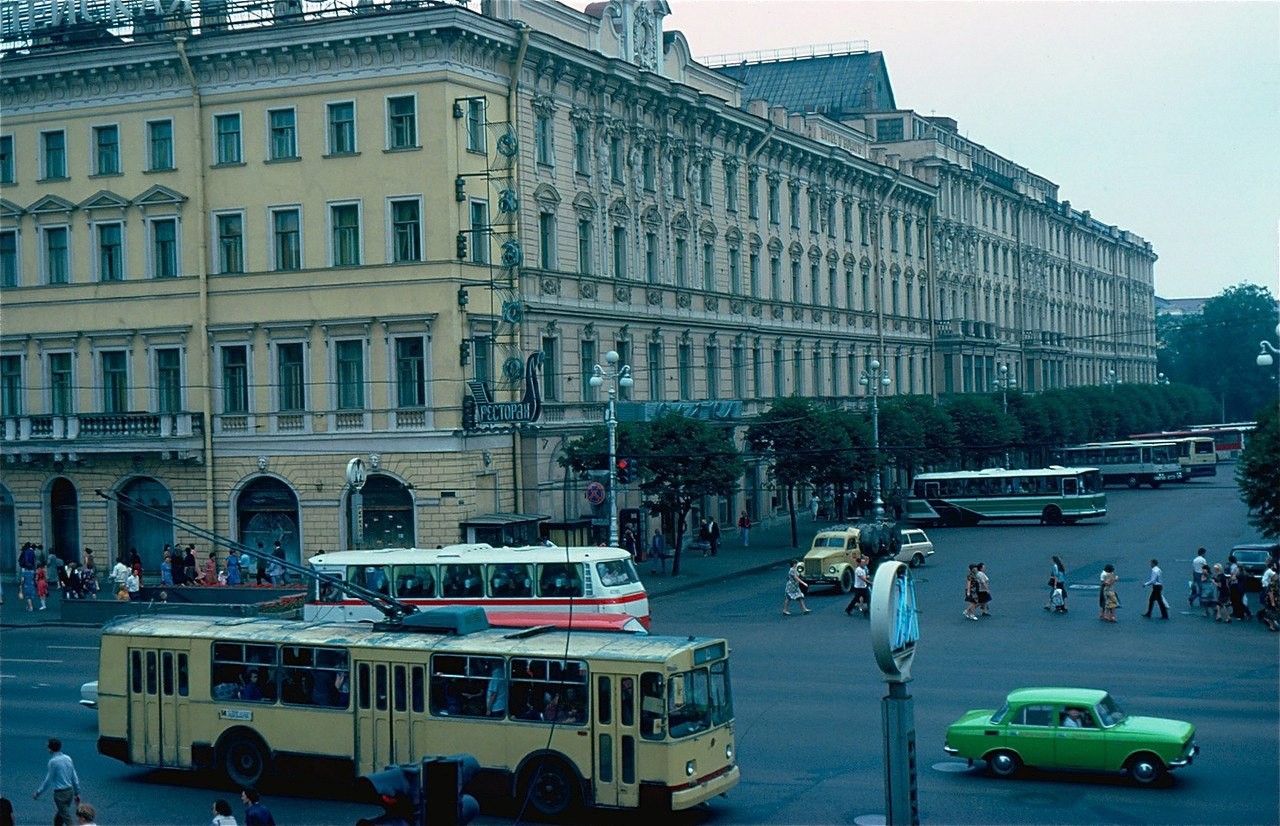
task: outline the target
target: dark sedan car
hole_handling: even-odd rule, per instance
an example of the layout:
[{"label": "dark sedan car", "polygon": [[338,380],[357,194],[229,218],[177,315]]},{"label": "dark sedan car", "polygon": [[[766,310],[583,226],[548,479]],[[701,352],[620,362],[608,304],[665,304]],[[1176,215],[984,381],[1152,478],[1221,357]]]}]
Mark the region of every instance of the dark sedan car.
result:
[{"label": "dark sedan car", "polygon": [[1246,592],[1256,592],[1260,590],[1260,578],[1272,559],[1277,557],[1280,552],[1280,543],[1257,543],[1235,545],[1231,552],[1244,575],[1243,580],[1243,587]]}]

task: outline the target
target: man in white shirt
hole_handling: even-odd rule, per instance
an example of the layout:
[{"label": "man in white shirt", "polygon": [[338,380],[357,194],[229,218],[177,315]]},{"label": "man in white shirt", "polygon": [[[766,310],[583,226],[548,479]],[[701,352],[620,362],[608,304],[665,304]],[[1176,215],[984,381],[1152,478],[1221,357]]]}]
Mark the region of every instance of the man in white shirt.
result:
[{"label": "man in white shirt", "polygon": [[852,598],[845,610],[846,615],[852,615],[853,610],[857,608],[866,616],[869,610],[870,577],[867,567],[868,561],[866,557],[860,557],[854,570],[854,577],[852,593]]},{"label": "man in white shirt", "polygon": [[1193,605],[1201,599],[1201,592],[1205,585],[1203,575],[1203,570],[1208,564],[1205,556],[1206,550],[1203,548],[1199,548],[1196,555],[1191,564],[1191,585],[1190,594],[1188,599],[1189,605]]}]

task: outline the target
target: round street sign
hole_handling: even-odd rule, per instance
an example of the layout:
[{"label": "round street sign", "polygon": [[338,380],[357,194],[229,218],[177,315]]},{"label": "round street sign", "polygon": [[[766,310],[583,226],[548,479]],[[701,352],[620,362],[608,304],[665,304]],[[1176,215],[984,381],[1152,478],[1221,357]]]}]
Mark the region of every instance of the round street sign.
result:
[{"label": "round street sign", "polygon": [[605,488],[600,482],[590,482],[587,487],[585,496],[588,502],[594,505],[598,505],[603,503],[605,499]]},{"label": "round street sign", "polygon": [[349,484],[358,491],[364,486],[367,477],[367,472],[363,460],[357,457],[349,460],[346,470],[346,478]]}]

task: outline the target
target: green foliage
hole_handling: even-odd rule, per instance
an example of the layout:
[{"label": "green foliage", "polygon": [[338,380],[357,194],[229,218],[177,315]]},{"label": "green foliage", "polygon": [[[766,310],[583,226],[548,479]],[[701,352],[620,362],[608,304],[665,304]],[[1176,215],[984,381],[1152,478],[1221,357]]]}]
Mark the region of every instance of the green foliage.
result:
[{"label": "green foliage", "polygon": [[1259,529],[1263,536],[1270,538],[1280,536],[1280,411],[1274,401],[1264,407],[1257,421],[1257,428],[1252,434],[1237,463],[1236,478],[1243,500],[1250,509],[1250,523]]},{"label": "green foliage", "polygon": [[928,396],[893,396],[880,403],[880,429],[882,452],[896,464],[912,475],[919,468],[946,465],[952,458],[957,444],[954,425],[951,420]]},{"label": "green foliage", "polygon": [[[607,430],[604,425],[597,425],[567,445],[563,453],[557,460],[562,467],[566,467],[581,475],[591,470],[607,471],[609,467],[608,441]],[[616,431],[616,453],[617,457],[632,456],[643,441],[643,434],[639,432],[639,425],[632,423],[618,423]]]},{"label": "green foliage", "polygon": [[832,459],[832,447],[848,449],[848,431],[835,425],[835,420],[810,400],[794,396],[775,400],[769,411],[759,416],[747,429],[746,443],[750,450],[765,457],[769,464],[770,475],[776,485],[785,489],[792,526],[792,547],[798,544],[794,497],[794,490],[797,485],[817,482]]}]

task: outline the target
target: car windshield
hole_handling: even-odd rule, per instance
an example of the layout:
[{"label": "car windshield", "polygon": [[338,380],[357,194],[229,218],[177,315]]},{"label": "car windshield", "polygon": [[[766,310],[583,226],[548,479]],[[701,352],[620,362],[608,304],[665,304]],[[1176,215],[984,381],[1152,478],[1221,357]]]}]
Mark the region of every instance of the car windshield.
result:
[{"label": "car windshield", "polygon": [[1125,717],[1124,713],[1110,696],[1106,695],[1098,704],[1095,710],[1104,727],[1110,727],[1115,725],[1122,721]]},{"label": "car windshield", "polygon": [[1007,701],[998,709],[994,712],[990,719],[991,724],[995,724],[999,723],[1007,716],[1009,709],[1009,705]]}]

